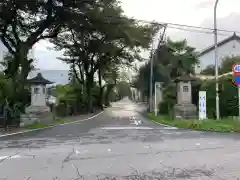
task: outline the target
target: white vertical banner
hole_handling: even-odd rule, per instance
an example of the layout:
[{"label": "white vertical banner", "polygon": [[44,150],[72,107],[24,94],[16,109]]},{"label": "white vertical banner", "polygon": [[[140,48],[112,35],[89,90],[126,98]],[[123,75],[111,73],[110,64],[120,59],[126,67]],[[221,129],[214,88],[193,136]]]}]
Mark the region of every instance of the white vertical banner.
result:
[{"label": "white vertical banner", "polygon": [[199,91],[199,120],[207,119],[206,110],[206,91]]},{"label": "white vertical banner", "polygon": [[154,95],[154,113],[156,117],[158,113],[158,104],[157,99],[159,99],[159,97],[157,97],[157,90],[158,92],[160,88],[161,90],[161,87],[162,83],[160,82],[155,82],[155,84],[154,89],[155,87],[154,92],[155,92]]}]

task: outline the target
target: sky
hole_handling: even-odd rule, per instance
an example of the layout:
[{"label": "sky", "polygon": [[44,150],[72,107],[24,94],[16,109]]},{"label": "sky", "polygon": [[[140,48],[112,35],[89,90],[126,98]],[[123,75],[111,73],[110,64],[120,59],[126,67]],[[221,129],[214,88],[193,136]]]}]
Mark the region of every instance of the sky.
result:
[{"label": "sky", "polygon": [[[180,24],[213,28],[213,9],[215,0],[146,0],[122,0],[122,6],[124,10],[126,15],[137,19],[160,22]],[[240,0],[219,0],[217,12],[217,20],[218,28],[233,31],[239,32],[238,35],[240,35],[240,12],[239,14]],[[41,41],[35,45],[31,53],[36,60],[36,67],[42,69],[68,69],[68,66],[56,58],[62,54],[48,49],[52,45],[45,41]],[[190,45],[194,47],[199,51],[208,47],[213,44],[213,34],[209,34],[197,32],[194,30],[189,31],[176,29],[176,26],[169,26],[165,34],[173,40],[179,40],[186,39]],[[219,37],[219,41],[230,36],[234,33],[233,32],[227,33],[223,32]],[[143,56],[148,56],[145,52]],[[0,49],[4,49],[4,48],[0,46]]]}]

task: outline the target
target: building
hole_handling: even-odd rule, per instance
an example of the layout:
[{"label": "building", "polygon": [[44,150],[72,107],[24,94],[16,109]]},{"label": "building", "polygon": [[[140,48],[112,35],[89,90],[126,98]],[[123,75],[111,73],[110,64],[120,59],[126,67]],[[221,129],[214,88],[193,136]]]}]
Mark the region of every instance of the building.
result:
[{"label": "building", "polygon": [[[233,35],[219,42],[218,43],[218,50],[219,66],[221,63],[221,61],[224,57],[229,56],[235,56],[239,55],[240,57],[240,37],[236,35],[236,33],[233,34]],[[200,52],[198,56],[199,62],[199,64],[195,67],[195,71],[197,75],[198,74],[209,65],[213,65],[215,64],[214,45],[213,43],[213,45],[207,48]]]}]

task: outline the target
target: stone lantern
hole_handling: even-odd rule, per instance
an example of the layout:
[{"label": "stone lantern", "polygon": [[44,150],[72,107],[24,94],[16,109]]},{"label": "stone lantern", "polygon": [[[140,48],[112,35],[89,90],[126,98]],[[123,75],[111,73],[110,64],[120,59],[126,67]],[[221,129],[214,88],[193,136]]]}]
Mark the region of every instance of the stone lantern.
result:
[{"label": "stone lantern", "polygon": [[33,78],[28,80],[29,85],[30,83],[31,93],[31,106],[44,107],[46,107],[46,93],[47,95],[46,86],[47,84],[51,84],[53,83],[43,77],[41,73],[38,73],[36,77]]},{"label": "stone lantern", "polygon": [[196,119],[197,111],[196,105],[192,104],[192,81],[195,81],[195,78],[190,74],[185,74],[181,76],[175,79],[177,80],[175,80],[177,87],[177,103],[174,107],[174,118],[189,119]]},{"label": "stone lantern", "polygon": [[28,79],[28,83],[30,86],[31,98],[31,102],[30,106],[26,108],[25,112],[27,113],[21,116],[21,123],[24,125],[31,124],[37,121],[37,122],[41,121],[42,122],[47,121],[51,121],[52,119],[50,108],[46,105],[46,101],[47,93],[46,86],[47,84],[51,84],[53,83],[46,79],[40,74],[42,73],[38,73],[37,76],[31,79]]}]

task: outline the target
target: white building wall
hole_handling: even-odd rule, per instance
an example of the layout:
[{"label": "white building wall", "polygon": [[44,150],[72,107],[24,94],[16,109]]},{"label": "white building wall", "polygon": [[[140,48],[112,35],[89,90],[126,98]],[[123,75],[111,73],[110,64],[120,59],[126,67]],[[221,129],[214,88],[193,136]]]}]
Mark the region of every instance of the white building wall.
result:
[{"label": "white building wall", "polygon": [[[233,40],[219,47],[218,48],[218,52],[219,66],[221,63],[221,61],[224,57],[233,55],[235,56],[239,55],[240,57],[240,42],[235,40]],[[214,50],[211,51],[199,57],[199,62],[200,64],[195,68],[195,72],[198,74],[205,68],[209,65],[215,65],[214,52]]]}]

